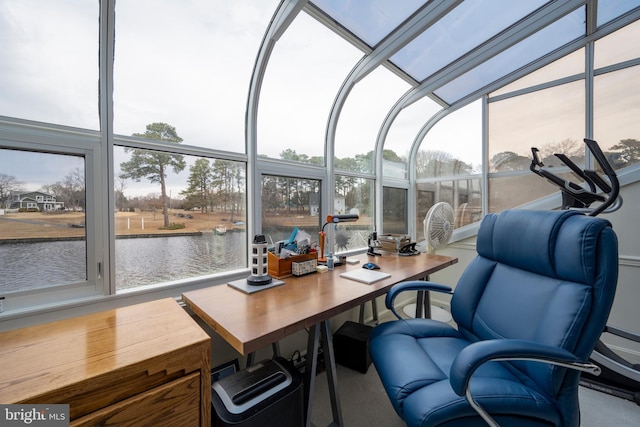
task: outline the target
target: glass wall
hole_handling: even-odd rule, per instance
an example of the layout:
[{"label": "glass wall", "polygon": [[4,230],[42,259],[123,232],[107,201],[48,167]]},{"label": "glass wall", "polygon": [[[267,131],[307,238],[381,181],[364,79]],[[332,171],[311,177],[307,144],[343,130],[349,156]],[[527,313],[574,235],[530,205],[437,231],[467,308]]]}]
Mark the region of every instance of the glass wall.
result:
[{"label": "glass wall", "polygon": [[[296,228],[306,230],[315,245],[327,213],[358,213],[359,221],[327,227],[333,252],[362,250],[378,224],[388,233],[422,232],[422,221],[432,205],[443,200],[455,207],[456,229],[479,222],[485,208],[492,212],[521,205],[557,192],[557,188],[529,172],[532,145],[540,149],[545,164],[563,177],[571,175],[554,154],[561,151],[580,166],[591,164],[580,141],[587,135],[597,140],[617,170],[638,167],[640,50],[637,43],[640,27],[637,21],[596,39],[638,16],[637,2],[599,2],[597,29],[583,6],[553,15],[560,1],[510,5],[508,13],[486,20],[468,15],[469,22],[494,25],[476,33],[461,33],[464,43],[443,37],[451,63],[430,61],[429,49],[419,53],[422,37],[410,38],[413,26],[385,36],[385,31],[424,14],[434,4],[414,1],[389,9],[368,5],[307,4],[299,14],[283,21],[267,62],[263,80],[253,78],[257,55],[276,8],[289,2],[241,0],[150,1],[8,0],[0,3],[0,273],[7,312],[122,293],[198,286],[203,282],[219,283],[247,268],[247,229],[267,235],[270,242],[288,239]],[[392,59],[357,81],[338,112],[331,112],[343,85],[356,65],[377,64],[384,58]],[[259,81],[255,150],[247,146],[248,92],[251,81]],[[560,58],[523,78],[514,77],[535,68],[548,52]],[[406,93],[411,102],[388,124],[389,112]],[[439,28],[476,4],[465,1],[448,19],[428,28]],[[489,94],[499,74],[515,81]],[[330,118],[336,118],[335,146],[328,146]],[[318,10],[325,5],[335,19],[350,18],[342,27]],[[523,41],[500,40],[512,31]],[[376,20],[362,23],[356,9]],[[19,269],[31,278],[27,282],[16,276]],[[534,33],[537,22],[550,24]],[[438,75],[450,66],[451,76]]]}]

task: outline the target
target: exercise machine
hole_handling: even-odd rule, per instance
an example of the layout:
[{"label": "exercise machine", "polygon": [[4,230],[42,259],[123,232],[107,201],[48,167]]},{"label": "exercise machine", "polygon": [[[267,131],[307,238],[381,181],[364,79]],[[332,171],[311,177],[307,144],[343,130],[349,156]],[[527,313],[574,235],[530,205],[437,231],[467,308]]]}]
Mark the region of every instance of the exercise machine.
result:
[{"label": "exercise machine", "polygon": [[[534,147],[531,148],[533,158],[530,167],[531,171],[559,187],[562,194],[562,209],[574,209],[579,210],[590,216],[596,216],[601,213],[609,213],[618,210],[622,205],[622,199],[619,193],[619,183],[616,173],[604,155],[596,141],[584,138],[584,142],[601,170],[601,174],[594,169],[581,169],[564,154],[553,154],[576,175],[585,182],[581,184],[565,179],[544,168],[538,149]],[[595,376],[583,373],[581,377],[581,385],[632,401],[640,406],[640,364],[628,361],[610,348],[600,338],[590,359],[594,363],[601,367],[602,372],[600,376]],[[640,343],[640,335],[608,325],[606,325],[603,333],[636,343]]]}]

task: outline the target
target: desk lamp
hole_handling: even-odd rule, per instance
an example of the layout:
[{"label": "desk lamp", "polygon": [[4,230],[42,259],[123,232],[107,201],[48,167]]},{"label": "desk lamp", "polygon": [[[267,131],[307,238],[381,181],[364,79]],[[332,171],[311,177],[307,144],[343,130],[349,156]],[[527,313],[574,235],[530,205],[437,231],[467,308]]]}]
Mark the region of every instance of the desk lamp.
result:
[{"label": "desk lamp", "polygon": [[327,215],[327,221],[322,227],[321,231],[319,232],[320,248],[320,257],[318,258],[318,262],[322,263],[327,261],[324,250],[325,244],[326,234],[324,231],[325,227],[330,223],[351,222],[356,222],[359,218],[359,214],[344,214],[340,215]]}]

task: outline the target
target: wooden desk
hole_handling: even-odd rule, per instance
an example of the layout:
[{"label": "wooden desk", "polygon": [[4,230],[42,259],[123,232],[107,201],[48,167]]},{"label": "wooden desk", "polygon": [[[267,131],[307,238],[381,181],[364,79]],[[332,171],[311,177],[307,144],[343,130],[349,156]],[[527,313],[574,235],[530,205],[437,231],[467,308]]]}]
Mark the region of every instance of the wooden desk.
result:
[{"label": "wooden desk", "polygon": [[[342,425],[329,320],[333,316],[353,308],[386,293],[391,286],[401,281],[421,279],[457,262],[457,258],[424,254],[406,257],[387,255],[373,258],[364,254],[357,257],[361,262],[355,265],[340,266],[329,272],[285,279],[285,285],[268,289],[249,295],[228,286],[222,285],[184,293],[182,297],[187,306],[244,356],[307,327],[310,331],[307,352],[307,365],[305,371],[305,394],[306,414],[309,415],[315,375],[316,357],[321,335],[325,356],[335,424]],[[390,278],[371,284],[365,284],[339,277],[341,272],[362,268],[362,264],[371,260],[381,266],[381,271],[392,274]]]},{"label": "wooden desk", "polygon": [[71,426],[109,425],[135,426],[140,425],[171,426],[209,426],[211,410],[210,365],[211,339],[172,298],[155,301],[1,333],[0,342],[0,403],[70,404]]}]

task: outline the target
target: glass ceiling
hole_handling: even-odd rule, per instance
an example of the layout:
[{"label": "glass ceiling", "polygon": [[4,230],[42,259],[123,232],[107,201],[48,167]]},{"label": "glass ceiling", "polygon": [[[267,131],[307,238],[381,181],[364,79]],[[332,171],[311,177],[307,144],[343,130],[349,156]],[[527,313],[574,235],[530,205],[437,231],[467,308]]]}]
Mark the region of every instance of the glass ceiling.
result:
[{"label": "glass ceiling", "polygon": [[368,57],[374,54],[387,58],[385,64],[414,86],[423,89],[420,95],[438,99],[448,106],[468,97],[477,98],[503,77],[573,41],[580,39],[596,29],[588,29],[586,15],[594,13],[586,7],[594,5],[598,27],[640,6],[640,0],[602,0],[594,2],[576,0],[560,1],[529,0],[525,1],[499,0],[462,0],[454,1],[380,0],[347,2],[340,0],[312,0],[308,6],[312,14],[363,50]]}]

